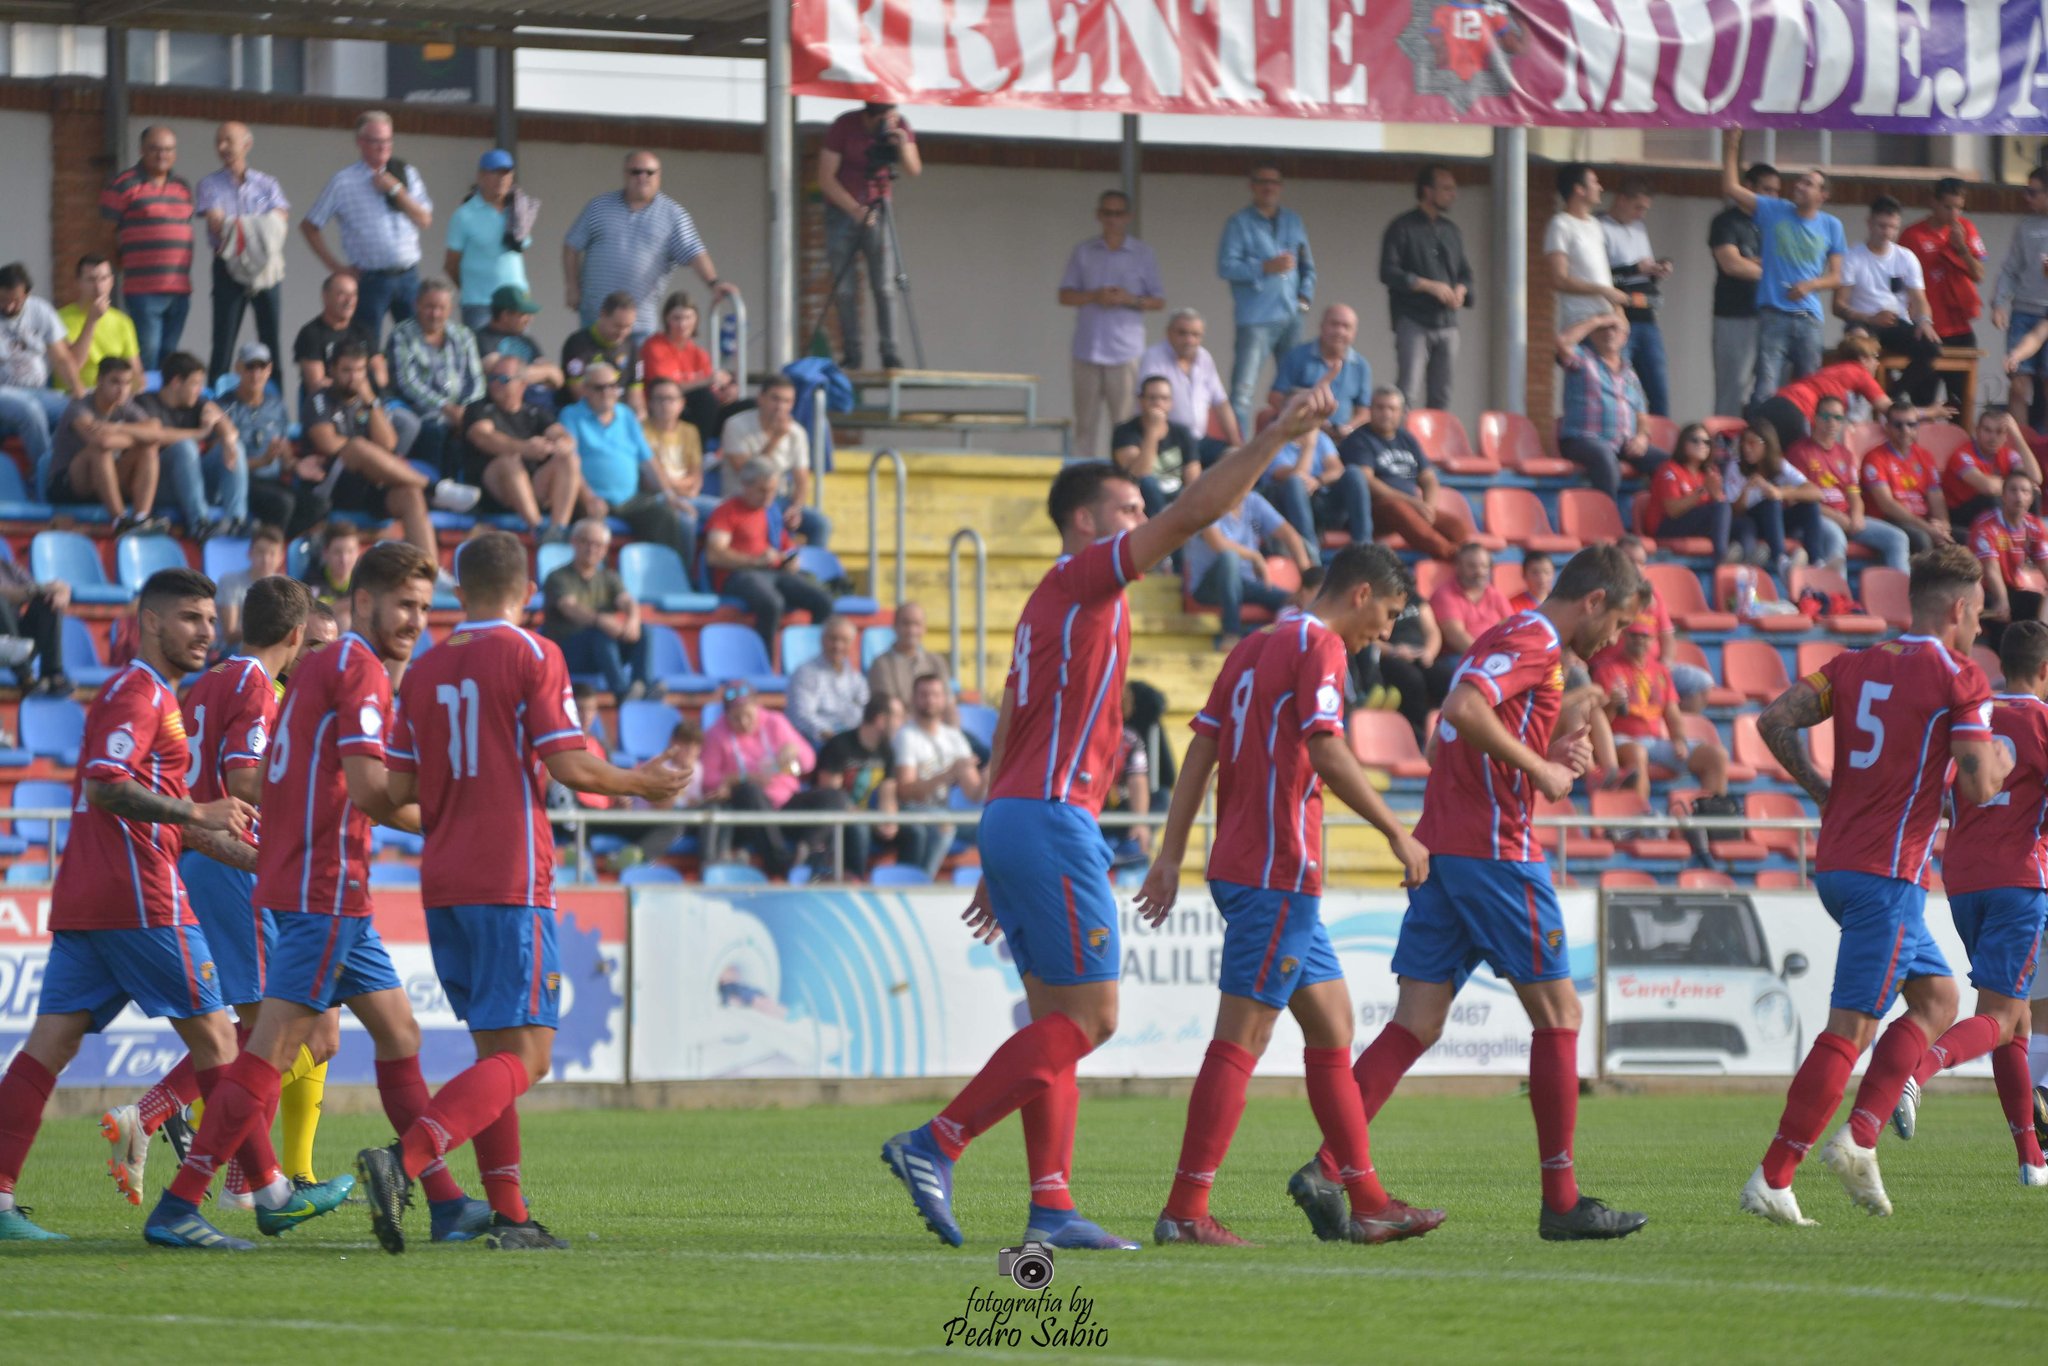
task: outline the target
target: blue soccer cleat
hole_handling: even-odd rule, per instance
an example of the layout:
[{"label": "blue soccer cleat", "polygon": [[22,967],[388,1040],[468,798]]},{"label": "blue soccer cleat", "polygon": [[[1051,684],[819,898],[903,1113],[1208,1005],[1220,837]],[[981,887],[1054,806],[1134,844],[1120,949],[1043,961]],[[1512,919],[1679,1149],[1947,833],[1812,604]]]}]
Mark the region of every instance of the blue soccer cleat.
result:
[{"label": "blue soccer cleat", "polygon": [[223,1251],[250,1251],[257,1246],[252,1242],[226,1235],[211,1224],[192,1206],[166,1192],[145,1222],[143,1235],[146,1242],[158,1247]]},{"label": "blue soccer cleat", "polygon": [[881,1159],[905,1186],[926,1226],[949,1246],[961,1246],[964,1240],[951,1208],[953,1160],[945,1156],[931,1136],[927,1125],[894,1136],[882,1146]]},{"label": "blue soccer cleat", "polygon": [[493,1212],[487,1201],[466,1196],[447,1202],[430,1202],[431,1242],[467,1242],[480,1236],[493,1227]]},{"label": "blue soccer cleat", "polygon": [[16,1206],[6,1210],[0,1210],[0,1242],[17,1241],[67,1241],[69,1236],[41,1228],[27,1217],[29,1211],[27,1207]]},{"label": "blue soccer cleat", "polygon": [[347,1200],[355,1185],[354,1176],[344,1174],[319,1184],[295,1185],[292,1200],[283,1209],[271,1210],[257,1206],[256,1217],[258,1229],[265,1236],[276,1237],[337,1208]]},{"label": "blue soccer cleat", "polygon": [[1049,1210],[1033,1204],[1023,1241],[1039,1242],[1058,1249],[1114,1250],[1132,1251],[1141,1250],[1140,1244],[1110,1233],[1071,1210]]}]

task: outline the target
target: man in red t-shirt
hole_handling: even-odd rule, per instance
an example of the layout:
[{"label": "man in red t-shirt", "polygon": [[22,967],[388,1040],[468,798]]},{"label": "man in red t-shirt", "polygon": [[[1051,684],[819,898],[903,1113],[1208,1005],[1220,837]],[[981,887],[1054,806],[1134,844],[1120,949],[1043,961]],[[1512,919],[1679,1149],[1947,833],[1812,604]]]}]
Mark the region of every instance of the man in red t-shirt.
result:
[{"label": "man in red t-shirt", "polygon": [[2016,472],[2025,472],[2039,489],[2041,481],[2040,467],[2016,419],[2004,408],[1988,405],[1978,414],[1972,441],[1954,449],[1942,467],[1941,487],[1952,525],[1961,534],[1999,505],[2004,478]]},{"label": "man in red t-shirt", "polygon": [[2005,479],[1999,506],[1979,517],[1970,530],[1969,548],[1985,566],[1984,588],[1986,628],[1990,634],[2001,637],[2003,623],[2041,619],[2044,604],[2043,583],[2039,566],[2048,563],[2048,528],[2030,510],[2040,486],[2025,473],[2016,473]]},{"label": "man in red t-shirt", "polygon": [[1492,582],[1492,563],[1490,551],[1473,541],[1460,548],[1455,561],[1455,579],[1440,586],[1429,602],[1443,634],[1443,652],[1451,658],[1464,654],[1478,637],[1513,613],[1507,598]]},{"label": "man in red t-shirt", "polygon": [[1874,514],[1905,532],[1913,554],[1954,541],[1937,467],[1931,455],[1914,440],[1919,422],[1916,411],[1904,405],[1896,405],[1885,416],[1887,442],[1865,455],[1859,480],[1865,498]]},{"label": "man in red t-shirt", "polygon": [[[1933,322],[1944,346],[1976,348],[1977,342],[1972,323],[1982,309],[1978,285],[1984,275],[1987,249],[1975,225],[1964,215],[1965,181],[1948,176],[1936,181],[1930,215],[1902,232],[1899,244],[1914,253],[1922,265]],[[1948,399],[1952,403],[1962,402],[1954,380],[1950,379]]]},{"label": "man in red t-shirt", "polygon": [[873,205],[887,206],[892,178],[921,174],[921,158],[914,132],[893,103],[869,102],[836,118],[827,130],[818,156],[817,177],[825,203],[826,249],[834,280],[834,301],[841,327],[843,368],[850,371],[863,368],[862,334],[857,273],[852,263],[856,252],[864,257],[874,300],[882,368],[901,367],[894,330],[899,300],[888,224],[868,212]]},{"label": "man in red t-shirt", "polygon": [[739,599],[754,615],[757,629],[772,654],[783,614],[791,610],[807,611],[816,622],[832,614],[832,596],[815,580],[794,570],[795,552],[774,545],[767,509],[774,496],[778,478],[775,465],[758,457],[741,468],[738,490],[712,511],[703,524],[704,554],[711,587],[723,596]]},{"label": "man in red t-shirt", "polygon": [[1651,792],[1651,767],[1688,772],[1700,782],[1704,795],[1725,796],[1727,755],[1716,743],[1690,743],[1685,731],[1676,687],[1668,668],[1654,656],[1656,621],[1646,613],[1627,626],[1622,642],[1599,653],[1591,662],[1592,678],[1605,694],[1621,771],[1631,776],[1633,787],[1647,801]]}]

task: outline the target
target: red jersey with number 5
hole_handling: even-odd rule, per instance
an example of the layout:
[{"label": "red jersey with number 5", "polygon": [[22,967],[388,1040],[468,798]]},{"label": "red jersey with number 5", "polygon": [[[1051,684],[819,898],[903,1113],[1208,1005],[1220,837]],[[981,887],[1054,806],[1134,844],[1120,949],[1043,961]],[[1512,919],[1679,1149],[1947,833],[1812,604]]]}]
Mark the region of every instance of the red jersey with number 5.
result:
[{"label": "red jersey with number 5", "polygon": [[350,803],[342,759],[362,756],[382,762],[391,690],[384,662],[364,637],[352,631],[305,660],[293,672],[276,722],[264,788],[265,835],[260,844],[255,904],[265,909],[357,916],[370,914],[368,869],[372,820]]},{"label": "red jersey with number 5", "polygon": [[1308,740],[1318,734],[1343,735],[1343,681],[1349,660],[1341,639],[1317,617],[1301,613],[1243,639],[1228,657],[1203,710],[1191,721],[1191,729],[1215,739],[1218,747],[1218,827],[1207,870],[1209,878],[1245,886],[1321,895],[1323,807],[1320,782],[1309,757]]},{"label": "red jersey with number 5", "polygon": [[[1433,853],[1517,862],[1543,862],[1530,822],[1536,794],[1532,780],[1520,770],[1492,759],[1462,739],[1448,721],[1439,723],[1436,752],[1425,790],[1423,811],[1413,835]],[[1547,753],[1563,700],[1562,642],[1550,620],[1539,612],[1523,612],[1495,625],[1473,642],[1454,674],[1450,688],[1475,687],[1487,700],[1508,730],[1540,755]]]},{"label": "red jersey with number 5", "polygon": [[1004,749],[989,790],[989,799],[1016,798],[1070,803],[1098,816],[1120,766],[1123,691],[1132,634],[1124,588],[1141,575],[1133,559],[1128,533],[1121,533],[1058,560],[1035,588],[1019,619],[1007,687],[1014,693]]},{"label": "red jersey with number 5", "polygon": [[1831,795],[1824,810],[1816,855],[1816,871],[1851,871],[1924,883],[1950,772],[1952,739],[1990,741],[1991,693],[1977,664],[1928,637],[1907,635],[1869,648],[1839,654],[1804,680],[1820,697],[1823,715],[1834,717]]},{"label": "red jersey with number 5", "polygon": [[438,646],[408,667],[400,686],[386,759],[393,773],[416,773],[425,840],[421,897],[428,908],[473,905],[553,907],[554,840],[546,814],[546,755],[586,747],[563,656],[555,644],[507,621],[462,623]]},{"label": "red jersey with number 5", "polygon": [[2044,822],[2048,822],[2048,705],[2032,695],[1997,694],[1992,698],[1991,723],[1992,739],[2011,756],[2013,766],[1999,794],[1981,808],[1957,802],[1947,847],[1958,856],[1943,862],[1944,883],[1949,896],[1992,889],[2021,887],[2048,889],[2048,847],[2044,847]]},{"label": "red jersey with number 5", "polygon": [[195,923],[176,866],[183,847],[181,826],[132,821],[91,805],[84,796],[88,779],[110,784],[136,782],[148,791],[178,799],[186,798],[190,755],[174,688],[139,658],[109,680],[88,712],[72,792],[74,817],[52,892],[49,926],[52,930],[134,929]]}]

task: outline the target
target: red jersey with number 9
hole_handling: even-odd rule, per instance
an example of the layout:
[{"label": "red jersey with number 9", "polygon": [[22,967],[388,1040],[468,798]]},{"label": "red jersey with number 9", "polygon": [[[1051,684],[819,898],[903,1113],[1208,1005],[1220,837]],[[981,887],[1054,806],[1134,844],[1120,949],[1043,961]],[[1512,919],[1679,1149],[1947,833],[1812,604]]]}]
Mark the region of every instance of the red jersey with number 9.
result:
[{"label": "red jersey with number 9", "polygon": [[1819,872],[1851,871],[1924,883],[1951,768],[1951,740],[1991,740],[1991,692],[1977,664],[1929,637],[1907,635],[1866,649],[1841,653],[1804,680],[1820,697],[1823,715],[1834,717],[1831,793],[1823,813],[1815,866]]},{"label": "red jersey with number 9", "polygon": [[1944,883],[1950,896],[1985,890],[2018,887],[2048,889],[2048,849],[2043,845],[2044,821],[2048,821],[2048,705],[2032,695],[1997,694],[1992,698],[1991,721],[1992,738],[2012,759],[2012,769],[1998,795],[1980,808],[1958,803],[1947,847],[1959,856],[1943,862]]},{"label": "red jersey with number 9", "polygon": [[[1545,861],[1530,824],[1536,794],[1532,780],[1518,768],[1498,762],[1463,740],[1449,722],[1442,720],[1415,838],[1434,854],[1519,862]],[[1508,731],[1540,755],[1548,751],[1563,700],[1562,642],[1550,620],[1539,612],[1523,612],[1483,632],[1461,660],[1450,687],[1475,687],[1488,701]]]}]

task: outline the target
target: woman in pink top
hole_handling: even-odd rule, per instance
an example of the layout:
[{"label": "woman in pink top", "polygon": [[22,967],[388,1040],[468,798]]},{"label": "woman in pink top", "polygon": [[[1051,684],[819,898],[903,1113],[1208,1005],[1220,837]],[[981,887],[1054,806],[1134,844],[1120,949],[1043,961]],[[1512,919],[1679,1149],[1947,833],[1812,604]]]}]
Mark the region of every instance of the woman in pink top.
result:
[{"label": "woman in pink top", "polygon": [[648,338],[641,348],[639,359],[640,377],[643,385],[659,379],[675,379],[685,390],[711,383],[714,368],[711,356],[693,340],[699,321],[697,309],[686,293],[678,291],[669,295],[662,306],[662,330]]},{"label": "woman in pink top", "polygon": [[[843,789],[802,788],[802,778],[815,766],[815,753],[782,712],[762,706],[749,683],[734,679],[719,692],[724,714],[705,732],[700,774],[706,803],[735,811],[793,810],[850,810],[850,798]],[[830,880],[839,871],[832,866],[829,830],[765,825],[732,828],[732,843],[755,854],[771,877],[781,878],[810,852],[816,877]]]}]

